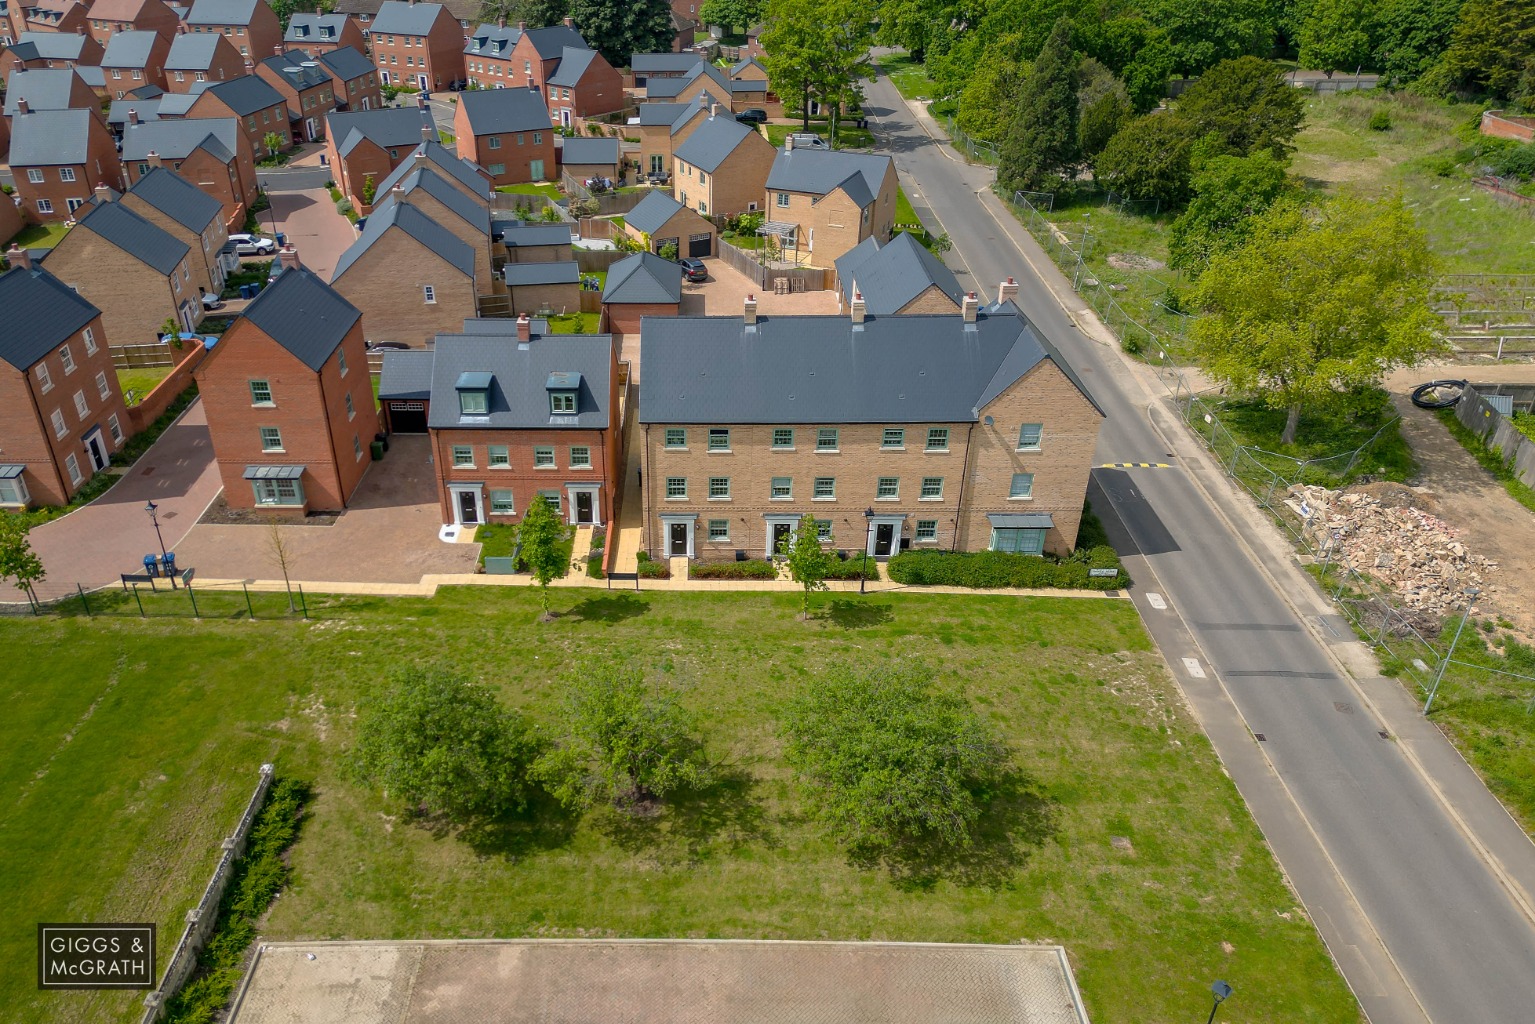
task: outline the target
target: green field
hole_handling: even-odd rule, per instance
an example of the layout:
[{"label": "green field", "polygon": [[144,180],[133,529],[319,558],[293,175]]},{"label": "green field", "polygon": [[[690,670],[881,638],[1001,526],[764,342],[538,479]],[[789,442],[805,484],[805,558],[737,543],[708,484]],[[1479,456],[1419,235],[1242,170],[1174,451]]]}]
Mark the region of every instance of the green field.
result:
[{"label": "green field", "polygon": [[[458,588],[430,600],[309,598],[310,622],[275,619],[280,596],[263,594],[260,621],[246,621],[238,594],[206,602],[205,618],[51,618],[0,622],[11,672],[0,733],[8,798],[0,811],[0,946],[13,968],[0,977],[0,1003],[14,1020],[130,1021],[141,1001],[135,994],[38,994],[30,967],[38,920],[158,920],[168,950],[264,760],[315,784],[317,799],[291,858],[296,878],[261,928],[267,938],[655,936],[1062,942],[1068,949],[1094,1021],[1193,1020],[1214,977],[1234,983],[1243,1022],[1357,1022],[1360,1014],[1204,736],[1186,709],[1128,602],[921,595],[817,597],[817,618],[797,621],[798,595],[555,591],[556,622],[537,626],[538,596],[532,590]],[[387,666],[443,657],[546,722],[559,702],[560,680],[595,660],[625,660],[679,687],[699,717],[724,781],[643,821],[603,809],[575,819],[549,806],[464,833],[410,822],[399,805],[354,785],[344,767],[357,699],[377,687]],[[830,663],[879,661],[926,656],[945,681],[961,686],[1012,746],[1020,783],[1000,798],[973,855],[903,878],[851,865],[821,834],[781,761],[773,720],[784,697]],[[185,608],[180,595],[150,609]]]},{"label": "green field", "polygon": [[544,195],[553,202],[562,198],[562,194],[555,184],[520,184],[496,187],[496,192],[524,195]]},{"label": "green field", "polygon": [[913,61],[909,55],[902,53],[882,55],[878,60],[878,64],[903,97],[910,99],[929,99],[934,96],[935,86],[929,77],[923,64]]}]

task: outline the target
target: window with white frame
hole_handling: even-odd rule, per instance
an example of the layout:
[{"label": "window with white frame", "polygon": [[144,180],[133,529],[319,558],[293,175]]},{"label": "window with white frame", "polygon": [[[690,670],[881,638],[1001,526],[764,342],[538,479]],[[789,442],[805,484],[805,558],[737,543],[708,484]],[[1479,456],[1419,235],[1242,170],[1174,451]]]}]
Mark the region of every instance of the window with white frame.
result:
[{"label": "window with white frame", "polygon": [[424,302],[427,304],[435,304],[436,302],[434,286],[424,284],[423,289]]},{"label": "window with white frame", "polygon": [[925,447],[926,451],[947,451],[949,447],[949,428],[929,428]]},{"label": "window with white frame", "polygon": [[53,207],[51,200],[43,198],[35,200],[39,213],[53,213]]},{"label": "window with white frame", "polygon": [[77,485],[81,483],[83,479],[79,466],[78,458],[73,452],[66,456],[66,465],[69,475],[72,484]]},{"label": "window with white frame", "polygon": [[465,388],[457,391],[461,416],[482,416],[488,414],[488,390],[483,388]]},{"label": "window with white frame", "polygon": [[354,433],[354,460],[361,460],[363,456],[364,451],[360,441],[360,436]]},{"label": "window with white frame", "polygon": [[775,477],[771,479],[770,490],[770,496],[772,500],[792,500],[792,477]]},{"label": "window with white frame", "polygon": [[338,351],[338,365],[339,375],[343,377],[347,375],[349,369],[344,351]]},{"label": "window with white frame", "polygon": [[30,168],[27,170],[28,182],[34,184],[41,184],[44,180],[44,172],[38,168]]},{"label": "window with white frame", "polygon": [[556,468],[554,447],[539,446],[534,448],[534,469],[540,469],[544,468],[551,469]]},{"label": "window with white frame", "polygon": [[493,175],[502,175],[506,173],[505,163],[491,163],[487,166],[487,170]]},{"label": "window with white frame", "polygon": [[789,193],[779,191],[776,195],[776,205],[780,208],[788,208],[790,204],[790,198]]},{"label": "window with white frame", "polygon": [[1020,499],[1031,498],[1034,474],[1030,473],[1016,473],[1012,475],[1009,498],[1014,499]]},{"label": "window with white frame", "polygon": [[97,346],[92,328],[87,327],[82,330],[82,337],[87,355],[94,355],[97,350]]},{"label": "window with white frame", "polygon": [[272,391],[268,380],[259,380],[251,379],[248,383],[253,405],[273,405]]},{"label": "window with white frame", "polygon": [[490,494],[491,514],[502,515],[511,515],[515,514],[514,510],[513,491],[505,489],[491,489]]},{"label": "window with white frame", "polygon": [[1018,444],[1018,450],[1039,450],[1041,446],[1042,432],[1042,424],[1033,423],[1021,425],[1020,430]]},{"label": "window with white frame", "polygon": [[899,495],[899,478],[893,477],[880,477],[877,481],[876,498],[883,500],[897,500]]},{"label": "window with white frame", "polygon": [[729,477],[709,477],[709,499],[714,500],[728,500],[731,496]]},{"label": "window with white frame", "polygon": [[8,479],[0,479],[0,504],[9,505],[26,505],[30,499],[23,479],[19,476]]},{"label": "window with white frame", "polygon": [[687,481],[685,477],[666,477],[665,492],[666,498],[670,500],[676,500],[687,499]]},{"label": "window with white frame", "polygon": [[686,430],[682,428],[669,428],[665,430],[664,446],[669,449],[685,449],[687,445],[686,436]]},{"label": "window with white frame", "polygon": [[708,451],[730,451],[730,432],[728,428],[711,428],[708,432]]},{"label": "window with white frame", "polygon": [[86,396],[82,390],[77,390],[73,396],[73,400],[79,419],[83,421],[88,417],[90,412]]},{"label": "window with white frame", "polygon": [[60,167],[60,178],[61,182],[72,183],[76,181],[75,170],[71,167]]},{"label": "window with white frame", "polygon": [[488,142],[488,149],[501,149],[501,140],[499,136],[490,136]]},{"label": "window with white frame", "polygon": [[262,449],[264,451],[283,451],[283,445],[280,428],[276,427],[260,427],[259,431]]},{"label": "window with white frame", "polygon": [[550,405],[552,414],[563,415],[576,413],[576,393],[569,391],[550,392]]},{"label": "window with white frame", "polygon": [[488,466],[493,469],[510,469],[509,447],[505,445],[488,445]]},{"label": "window with white frame", "polygon": [[35,366],[35,375],[39,384],[39,393],[45,394],[52,389],[53,385],[50,372],[44,363],[40,362]]},{"label": "window with white frame", "polygon": [[820,452],[835,451],[839,450],[839,432],[837,428],[820,428],[817,432],[816,450]]},{"label": "window with white frame", "polygon": [[66,374],[72,373],[76,369],[76,364],[69,346],[65,345],[59,351],[60,359]]},{"label": "window with white frame", "polygon": [[300,481],[291,479],[276,479],[274,480],[253,480],[252,482],[256,503],[263,506],[287,506],[302,505],[304,501],[303,490]]},{"label": "window with white frame", "polygon": [[466,467],[470,469],[474,467],[473,447],[469,445],[453,445],[451,451],[452,465],[456,468]]},{"label": "window with white frame", "polygon": [[943,495],[943,477],[923,477],[920,495],[920,500],[941,500]]},{"label": "window with white frame", "polygon": [[885,449],[904,449],[904,428],[885,428],[882,433],[881,447]]},{"label": "window with white frame", "polygon": [[708,541],[729,543],[729,519],[710,519],[708,523]]},{"label": "window with white frame", "polygon": [[932,519],[916,520],[915,537],[916,542],[935,542],[937,535],[937,520]]},{"label": "window with white frame", "polygon": [[116,413],[111,413],[108,418],[108,424],[109,432],[115,444],[120,444],[123,439],[123,434],[121,428],[119,419]]},{"label": "window with white frame", "polygon": [[591,450],[589,446],[571,446],[570,451],[570,469],[592,469]]},{"label": "window with white frame", "polygon": [[831,520],[821,520],[817,519],[815,523],[817,534],[817,539],[823,543],[828,543],[832,541],[833,537]]},{"label": "window with white frame", "polygon": [[106,372],[102,371],[97,374],[95,378],[99,397],[104,400],[108,399],[111,392]]},{"label": "window with white frame", "polygon": [[774,428],[772,435],[772,448],[778,450],[794,450],[794,430],[790,428]]},{"label": "window with white frame", "polygon": [[67,424],[62,411],[58,409],[54,409],[51,414],[50,418],[56,438],[61,439],[67,435],[68,431]]},{"label": "window with white frame", "polygon": [[813,484],[813,499],[826,501],[835,500],[835,477],[816,477]]}]

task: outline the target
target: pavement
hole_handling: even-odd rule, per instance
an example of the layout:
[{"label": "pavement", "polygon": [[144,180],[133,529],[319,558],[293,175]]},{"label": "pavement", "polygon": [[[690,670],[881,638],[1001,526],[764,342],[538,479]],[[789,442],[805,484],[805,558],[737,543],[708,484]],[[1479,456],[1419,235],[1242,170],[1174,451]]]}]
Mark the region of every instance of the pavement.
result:
[{"label": "pavement", "polygon": [[262,233],[282,232],[297,249],[301,263],[327,280],[340,257],[358,237],[358,233],[348,219],[336,211],[334,203],[325,188],[312,188],[298,191],[270,193],[271,210],[257,215]]},{"label": "pavement", "polygon": [[868,87],[866,107],[922,221],[956,240],[949,262],[965,285],[991,298],[1000,279],[1018,276],[1021,307],[1072,362],[1107,413],[1095,463],[1171,462],[1171,469],[1095,470],[1090,496],[1137,582],[1131,597],[1339,967],[1374,1023],[1526,1022],[1535,1003],[1535,932],[1530,895],[1535,889],[1535,847],[1397,682],[1379,677],[1379,668],[1304,574],[1278,531],[1233,489],[1171,409],[1153,372],[1130,365],[1096,317],[991,190],[992,169],[968,165],[950,149],[920,104],[906,104],[882,75]]}]

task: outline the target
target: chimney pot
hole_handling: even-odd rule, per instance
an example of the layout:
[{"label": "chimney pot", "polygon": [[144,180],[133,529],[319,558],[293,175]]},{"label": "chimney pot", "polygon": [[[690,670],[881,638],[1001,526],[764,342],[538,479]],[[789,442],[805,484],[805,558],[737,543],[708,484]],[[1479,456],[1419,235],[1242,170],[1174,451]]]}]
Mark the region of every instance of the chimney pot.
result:
[{"label": "chimney pot", "polygon": [[717,103],[711,103],[709,109],[711,118],[717,116],[720,112],[720,105]]},{"label": "chimney pot", "polygon": [[30,270],[32,266],[29,252],[21,248],[13,241],[5,254],[12,267]]},{"label": "chimney pot", "polygon": [[748,294],[744,301],[744,323],[749,326],[756,326],[758,317],[757,310],[757,301],[754,294]]},{"label": "chimney pot", "polygon": [[274,55],[279,56],[283,56],[285,53],[283,46],[279,45],[274,45],[273,49]]},{"label": "chimney pot", "polygon": [[518,316],[516,323],[518,342],[524,344],[529,343],[531,339],[531,322],[528,315],[525,313]]},{"label": "chimney pot", "polygon": [[855,290],[850,305],[852,323],[856,325],[860,325],[864,323],[866,319],[866,304],[861,292]]},{"label": "chimney pot", "polygon": [[128,120],[130,125],[136,125],[140,123],[139,115],[135,107],[128,110]]},{"label": "chimney pot", "polygon": [[278,254],[280,265],[286,269],[298,269],[302,267],[297,251],[295,246],[290,242],[280,249]]},{"label": "chimney pot", "polygon": [[498,15],[497,24],[498,28],[505,30],[507,22],[504,14],[499,16]]},{"label": "chimney pot", "polygon": [[519,31],[526,31],[526,22],[523,20],[518,20],[517,27]]},{"label": "chimney pot", "polygon": [[977,320],[979,301],[976,292],[969,292],[964,296],[962,308],[963,319],[966,324],[975,324]]},{"label": "chimney pot", "polygon": [[794,151],[794,141],[791,133],[790,135],[786,135],[784,143],[784,149],[786,153]]},{"label": "chimney pot", "polygon": [[998,302],[1016,301],[1019,291],[1019,286],[1013,276],[1010,276],[999,285],[998,294]]},{"label": "chimney pot", "polygon": [[573,18],[568,15],[563,18],[563,24],[567,27],[573,27]]}]

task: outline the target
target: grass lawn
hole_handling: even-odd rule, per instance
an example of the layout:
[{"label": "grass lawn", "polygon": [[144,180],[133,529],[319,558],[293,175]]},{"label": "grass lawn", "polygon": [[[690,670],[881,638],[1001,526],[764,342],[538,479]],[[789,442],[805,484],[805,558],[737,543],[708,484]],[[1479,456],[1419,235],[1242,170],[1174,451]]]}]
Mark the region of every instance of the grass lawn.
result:
[{"label": "grass lawn", "polygon": [[171,373],[174,367],[166,366],[162,367],[128,369],[116,371],[120,387],[125,396],[132,391],[136,397],[128,405],[135,405]]},{"label": "grass lawn", "polygon": [[[316,782],[317,802],[291,857],[296,879],[261,928],[268,939],[525,936],[746,937],[1065,943],[1094,1021],[1185,1020],[1215,976],[1241,983],[1243,1022],[1358,1022],[1356,1005],[1280,875],[1244,805],[1180,698],[1128,602],[914,595],[889,598],[816,597],[819,618],[797,621],[798,595],[553,592],[556,622],[537,626],[538,596],[533,590],[460,588],[431,599],[310,598],[311,622],[244,618],[239,594],[205,598],[204,618],[59,618],[0,622],[0,639],[14,664],[34,666],[2,696],[0,780],[12,795],[0,810],[0,946],[13,964],[31,962],[37,920],[158,920],[168,950],[262,761]],[[357,699],[380,686],[380,668],[448,655],[454,663],[544,721],[560,703],[560,677],[590,660],[623,659],[682,687],[724,769],[724,782],[645,821],[601,809],[576,820],[549,807],[458,835],[415,826],[382,794],[357,788],[344,769]],[[917,652],[963,689],[1012,746],[1026,787],[1005,802],[974,860],[915,883],[851,865],[808,818],[809,807],[787,775],[773,723],[783,697],[831,663],[905,658]],[[130,1021],[142,1003],[136,993],[41,995],[25,969],[0,976],[0,1003],[28,1022]]]},{"label": "grass lawn", "polygon": [[21,248],[52,248],[62,240],[68,229],[63,223],[49,223],[38,225],[28,225],[11,240]]},{"label": "grass lawn", "polygon": [[935,95],[936,87],[927,74],[923,64],[914,61],[907,53],[892,54],[879,57],[878,64],[903,97],[910,99],[930,99]]},{"label": "grass lawn", "polygon": [[920,222],[904,190],[898,187],[896,202],[895,227],[921,227]]},{"label": "grass lawn", "polygon": [[[837,145],[838,149],[872,149],[875,143],[870,130],[857,128],[855,125],[843,124],[838,128]],[[785,138],[790,134],[804,131],[802,124],[797,122],[793,124],[769,124],[762,126],[768,140],[775,148],[782,148]],[[810,131],[825,140],[829,135],[829,126],[826,121],[812,119]]]},{"label": "grass lawn", "polygon": [[577,312],[553,315],[548,318],[551,334],[596,334],[600,323],[600,312]]},{"label": "grass lawn", "polygon": [[504,193],[526,195],[543,195],[555,202],[563,197],[557,186],[548,183],[536,184],[529,184],[520,184],[496,187],[496,191]]},{"label": "grass lawn", "polygon": [[[1403,482],[1417,475],[1418,468],[1409,447],[1394,424],[1350,467],[1350,454],[1398,416],[1383,391],[1362,399],[1357,409],[1337,411],[1303,410],[1295,444],[1284,445],[1279,442],[1287,416],[1286,410],[1270,408],[1254,402],[1229,401],[1220,407],[1220,422],[1238,443],[1253,449],[1254,458],[1290,479],[1337,488],[1364,474],[1376,479]],[[1217,446],[1217,452],[1228,465],[1230,447]],[[1269,480],[1249,481],[1267,488]],[[1302,468],[1298,463],[1319,460]]]}]

